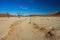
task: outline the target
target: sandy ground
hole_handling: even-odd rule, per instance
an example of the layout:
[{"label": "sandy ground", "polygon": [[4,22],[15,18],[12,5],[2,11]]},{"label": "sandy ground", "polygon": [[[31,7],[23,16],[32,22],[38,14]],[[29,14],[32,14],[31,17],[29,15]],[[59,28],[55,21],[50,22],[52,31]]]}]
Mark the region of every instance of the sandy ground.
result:
[{"label": "sandy ground", "polygon": [[60,40],[60,17],[40,17],[37,16],[33,17],[19,17],[21,18],[15,17],[9,17],[11,18],[4,17],[0,17],[0,40]]}]

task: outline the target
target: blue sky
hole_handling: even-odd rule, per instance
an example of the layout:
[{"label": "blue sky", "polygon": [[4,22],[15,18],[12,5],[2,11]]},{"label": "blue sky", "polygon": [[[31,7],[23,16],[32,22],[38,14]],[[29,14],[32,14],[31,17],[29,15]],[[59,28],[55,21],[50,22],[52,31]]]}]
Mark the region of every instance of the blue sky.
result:
[{"label": "blue sky", "polygon": [[17,15],[19,13],[23,15],[36,14],[46,14],[53,13],[59,11],[60,11],[60,0],[0,0],[0,13],[4,13],[9,12],[10,14]]}]

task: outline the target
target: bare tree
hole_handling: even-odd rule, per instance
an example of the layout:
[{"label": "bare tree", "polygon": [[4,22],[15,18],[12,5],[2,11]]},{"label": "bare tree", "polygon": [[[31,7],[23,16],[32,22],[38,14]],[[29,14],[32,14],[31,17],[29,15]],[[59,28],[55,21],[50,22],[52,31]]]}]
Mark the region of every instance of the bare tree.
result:
[{"label": "bare tree", "polygon": [[7,15],[9,19],[9,13],[7,11]]},{"label": "bare tree", "polygon": [[20,12],[18,12],[18,18],[20,18]]}]

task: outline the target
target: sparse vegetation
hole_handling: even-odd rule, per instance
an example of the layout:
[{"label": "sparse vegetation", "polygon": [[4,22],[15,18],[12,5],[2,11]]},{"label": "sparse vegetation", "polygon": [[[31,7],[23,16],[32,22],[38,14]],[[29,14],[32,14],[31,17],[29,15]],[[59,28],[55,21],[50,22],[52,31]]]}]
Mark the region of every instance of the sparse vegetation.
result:
[{"label": "sparse vegetation", "polygon": [[[10,17],[10,19],[8,20],[8,19],[6,19],[7,20],[7,22],[4,21],[3,22],[1,21],[2,24],[5,24],[4,26],[0,24],[2,26],[2,31],[4,27],[7,27],[7,26],[5,26],[6,25],[11,23],[11,25],[9,26],[9,29],[8,32],[6,32],[6,35],[4,34],[4,36],[1,39],[1,40],[19,40],[22,39],[23,40],[24,39],[24,40],[31,40],[32,39],[32,40],[58,40],[59,39],[60,40],[59,38],[60,38],[60,36],[58,35],[57,34],[60,34],[60,33],[58,33],[56,31],[59,31],[60,30],[60,27],[58,27],[60,24],[57,25],[57,23],[56,22],[60,23],[60,21],[58,21],[58,20],[60,20],[59,18],[58,19],[54,17],[54,19],[52,17],[50,18],[50,17],[47,19],[47,17],[45,18],[45,17],[36,17],[34,18],[33,16],[31,19],[30,17],[22,17],[18,20],[18,18],[16,17],[15,18],[12,18]],[[54,20],[57,19],[57,21],[53,21]],[[0,36],[3,33],[1,32]],[[2,18],[0,20],[2,20]],[[3,20],[5,20],[4,18]],[[10,23],[9,21],[11,21]],[[9,22],[8,24],[7,22]],[[53,24],[51,24],[53,22]],[[5,24],[6,22],[7,24]],[[5,28],[4,30],[6,30]],[[15,19],[15,22],[14,19]],[[43,20],[40,20],[43,19]],[[46,20],[44,21],[44,20]],[[49,21],[48,21],[49,20]],[[5,23],[4,23],[5,22]],[[47,22],[47,23],[46,23]],[[57,34],[56,33],[57,33]],[[12,37],[12,38],[11,38]]]}]

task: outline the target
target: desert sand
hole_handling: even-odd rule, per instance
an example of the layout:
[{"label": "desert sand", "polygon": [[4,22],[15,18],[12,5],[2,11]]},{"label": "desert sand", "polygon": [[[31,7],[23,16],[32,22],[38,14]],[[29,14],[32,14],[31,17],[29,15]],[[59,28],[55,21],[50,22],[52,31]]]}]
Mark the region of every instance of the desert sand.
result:
[{"label": "desert sand", "polygon": [[15,17],[9,17],[11,18],[5,17],[0,17],[0,40],[60,40],[60,17],[45,17],[36,16],[32,17],[19,17],[21,18]]}]

